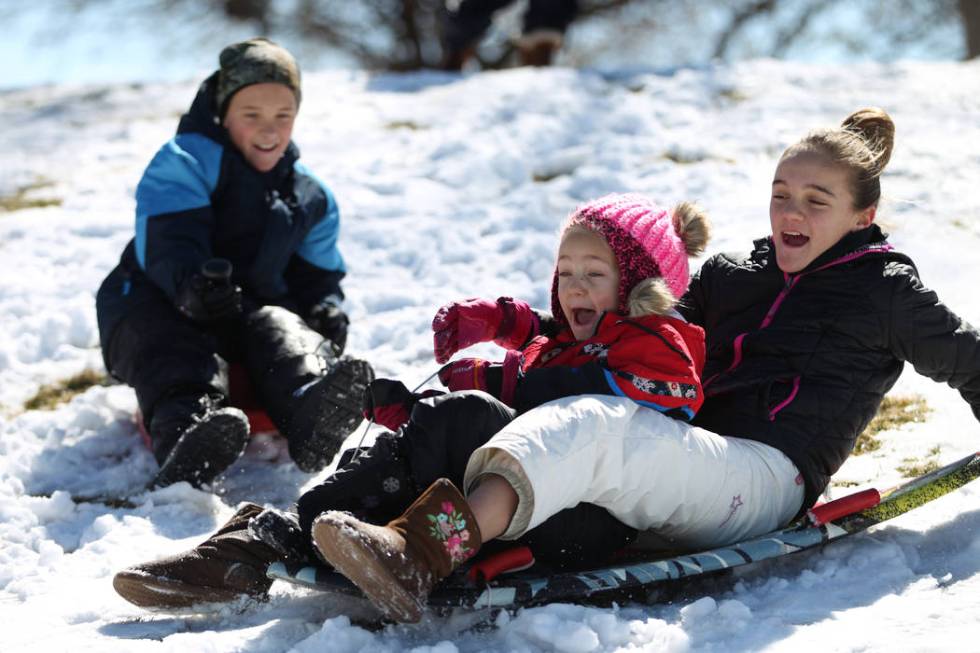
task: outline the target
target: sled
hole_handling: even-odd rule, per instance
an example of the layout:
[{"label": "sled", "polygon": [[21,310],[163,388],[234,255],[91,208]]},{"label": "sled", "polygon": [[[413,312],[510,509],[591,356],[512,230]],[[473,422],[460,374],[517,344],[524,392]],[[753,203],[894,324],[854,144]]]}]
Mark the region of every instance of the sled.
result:
[{"label": "sled", "polygon": [[[231,406],[241,409],[248,418],[250,426],[250,434],[254,436],[259,433],[277,435],[278,431],[266,412],[259,403],[255,395],[253,388],[243,365],[233,362],[229,367],[229,402]],[[143,442],[150,448],[151,440],[141,412],[137,409],[136,416],[136,423]]]},{"label": "sled", "polygon": [[[803,516],[788,526],[754,538],[709,550],[676,554],[633,548],[626,548],[613,565],[587,570],[555,572],[537,564],[511,574],[505,571],[526,566],[534,560],[526,547],[518,547],[480,559],[458,570],[435,587],[428,600],[429,606],[441,612],[454,610],[513,609],[555,602],[591,602],[623,597],[643,600],[655,596],[669,585],[730,570],[738,567],[811,549],[859,532],[894,518],[963,486],[980,476],[980,453],[974,453],[944,467],[885,491],[869,489],[814,507]],[[362,596],[359,590],[341,575],[323,567],[298,567],[278,562],[268,566],[268,577],[329,593],[350,596]]]}]

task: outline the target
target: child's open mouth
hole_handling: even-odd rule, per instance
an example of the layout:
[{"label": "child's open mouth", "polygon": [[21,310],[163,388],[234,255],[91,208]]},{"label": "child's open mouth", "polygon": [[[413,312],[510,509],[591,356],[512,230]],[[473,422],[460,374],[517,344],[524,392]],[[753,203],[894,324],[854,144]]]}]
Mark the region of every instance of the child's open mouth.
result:
[{"label": "child's open mouth", "polygon": [[254,147],[259,150],[266,153],[272,152],[276,149],[277,145],[271,145],[267,146],[258,144],[255,144]]},{"label": "child's open mouth", "polygon": [[792,247],[802,247],[810,240],[808,236],[803,235],[798,232],[781,232],[782,240],[783,244]]},{"label": "child's open mouth", "polygon": [[596,314],[596,310],[581,308],[577,308],[572,311],[574,321],[576,326],[583,326],[591,324],[595,318]]}]

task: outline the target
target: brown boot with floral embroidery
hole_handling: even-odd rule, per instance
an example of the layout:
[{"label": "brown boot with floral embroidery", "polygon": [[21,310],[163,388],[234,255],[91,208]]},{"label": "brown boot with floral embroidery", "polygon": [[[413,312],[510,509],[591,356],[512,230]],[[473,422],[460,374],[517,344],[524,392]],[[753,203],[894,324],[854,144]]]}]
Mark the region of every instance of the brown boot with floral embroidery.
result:
[{"label": "brown boot with floral embroidery", "polygon": [[314,522],[312,533],[315,544],[327,562],[361,589],[377,608],[393,621],[414,623],[420,620],[428,596],[433,586],[478,551],[482,543],[476,520],[465,499],[450,481],[439,478],[402,515],[382,527],[359,521],[348,513],[333,511],[324,512]]}]

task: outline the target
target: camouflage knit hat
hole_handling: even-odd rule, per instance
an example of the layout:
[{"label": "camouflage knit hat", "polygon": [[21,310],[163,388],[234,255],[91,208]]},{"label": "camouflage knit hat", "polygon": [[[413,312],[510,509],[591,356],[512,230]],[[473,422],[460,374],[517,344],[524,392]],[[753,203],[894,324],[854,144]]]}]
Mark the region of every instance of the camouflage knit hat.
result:
[{"label": "camouflage knit hat", "polygon": [[220,65],[216,93],[216,104],[220,115],[224,116],[231,97],[239,90],[249,85],[261,83],[281,83],[293,91],[298,105],[301,97],[299,68],[293,56],[285,49],[268,39],[259,37],[227,46],[221,52],[219,58]]}]

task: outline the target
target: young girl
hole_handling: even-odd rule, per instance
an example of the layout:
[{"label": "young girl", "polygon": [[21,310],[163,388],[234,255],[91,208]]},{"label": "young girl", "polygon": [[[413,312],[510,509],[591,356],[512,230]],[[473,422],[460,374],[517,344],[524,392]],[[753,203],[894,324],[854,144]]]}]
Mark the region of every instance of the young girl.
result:
[{"label": "young girl", "polygon": [[[688,421],[702,403],[700,373],[704,359],[704,331],[685,322],[672,308],[688,284],[688,256],[703,252],[709,230],[706,216],[691,204],[680,204],[671,215],[640,195],[611,195],[581,206],[570,217],[563,230],[553,280],[553,304],[558,330],[556,337],[535,337],[537,318],[526,303],[506,298],[493,302],[475,300],[443,306],[434,322],[445,340],[449,331],[468,337],[472,321],[464,318],[462,325],[452,318],[477,306],[504,319],[505,328],[493,327],[499,343],[516,348],[531,338],[522,351],[508,351],[502,364],[471,358],[449,363],[439,374],[452,393],[424,399],[395,382],[383,380],[372,385],[369,415],[398,432],[380,434],[372,447],[358,457],[341,462],[337,471],[298,500],[298,518],[291,526],[282,514],[248,504],[211,538],[187,553],[126,569],[115,576],[114,587],[127,600],[146,607],[176,607],[231,599],[242,593],[262,594],[270,587],[264,569],[271,560],[309,558],[313,519],[326,510],[347,510],[366,522],[385,523],[402,512],[427,487],[441,477],[460,485],[471,454],[520,413],[556,398],[585,393],[628,397],[638,404]],[[599,563],[635,536],[636,531],[593,504],[575,502],[560,510],[521,538],[539,559],[558,566]],[[567,538],[569,531],[583,534],[576,539]],[[397,412],[409,419],[390,419]]]},{"label": "young girl", "polygon": [[770,206],[771,236],[757,241],[748,256],[717,255],[705,263],[679,307],[689,320],[706,328],[708,357],[704,373],[705,403],[691,426],[617,397],[567,397],[517,417],[471,456],[463,482],[466,498],[447,480],[437,481],[402,515],[383,527],[363,523],[348,515],[331,511],[319,517],[312,530],[316,544],[327,560],[360,587],[387,616],[400,621],[417,621],[431,586],[491,539],[517,537],[563,507],[589,501],[636,529],[653,529],[683,547],[709,547],[762,533],[787,522],[812,504],[848,455],[907,359],[922,373],[957,388],[980,418],[980,333],[963,322],[921,284],[911,259],[894,251],[874,222],[880,193],[879,179],[893,147],[894,124],[880,109],[864,109],[848,117],[840,128],[813,132],[785,151],[775,170]]},{"label": "young girl", "polygon": [[[701,405],[699,378],[704,359],[703,330],[685,323],[672,308],[689,283],[688,257],[702,252],[707,239],[707,219],[694,205],[682,203],[669,215],[640,195],[611,195],[577,208],[562,230],[552,286],[555,337],[535,336],[519,352],[516,347],[539,329],[536,315],[526,303],[508,298],[455,302],[441,308],[433,322],[437,361],[444,363],[449,340],[459,341],[460,315],[497,313],[513,325],[501,342],[513,346],[502,363],[493,364],[469,357],[444,366],[439,377],[450,390],[477,389],[487,391],[521,412],[556,398],[579,394],[619,394],[676,417],[689,420]],[[492,324],[495,333],[501,325],[483,318],[482,325]],[[464,334],[474,320],[464,318]]]}]

